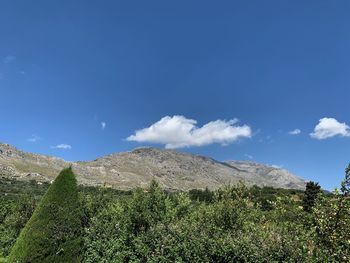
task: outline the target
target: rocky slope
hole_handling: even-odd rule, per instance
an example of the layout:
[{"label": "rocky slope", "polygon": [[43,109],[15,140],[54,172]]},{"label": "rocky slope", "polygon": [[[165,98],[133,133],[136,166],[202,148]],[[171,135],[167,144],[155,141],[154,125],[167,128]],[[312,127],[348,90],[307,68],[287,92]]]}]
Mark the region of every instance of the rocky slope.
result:
[{"label": "rocky slope", "polygon": [[58,174],[60,170],[71,165],[76,174],[79,184],[95,186],[99,185],[121,189],[128,189],[147,186],[151,179],[155,178],[164,188],[171,190],[187,190],[195,188],[204,188],[215,189],[224,185],[237,183],[242,180],[248,185],[269,186],[283,188],[304,189],[306,181],[285,170],[261,164],[251,162],[237,161],[220,162],[210,158],[168,150],[152,148],[139,148],[129,152],[112,154],[92,161],[76,162],[67,162],[59,158],[23,152],[8,144],[0,144],[0,177],[12,178],[19,180],[35,180],[39,182],[52,181]]}]

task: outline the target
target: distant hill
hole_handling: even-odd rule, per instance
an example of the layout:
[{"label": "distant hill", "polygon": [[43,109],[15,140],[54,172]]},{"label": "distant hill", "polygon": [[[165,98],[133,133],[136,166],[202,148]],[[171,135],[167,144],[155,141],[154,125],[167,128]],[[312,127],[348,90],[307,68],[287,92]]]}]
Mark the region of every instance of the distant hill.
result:
[{"label": "distant hill", "polygon": [[242,180],[248,185],[269,186],[277,188],[300,189],[305,189],[306,180],[292,174],[286,170],[258,163],[243,161],[233,161],[221,162],[207,157],[158,148],[138,148],[130,152],[117,153],[105,156],[92,161],[68,162],[60,158],[24,152],[8,144],[0,144],[0,177],[22,180],[34,180],[38,182],[51,182],[62,169],[71,165],[77,176],[78,183],[83,185],[112,187],[118,189],[131,189],[137,187],[146,187],[154,177],[163,188],[170,190],[177,190],[202,189],[206,188],[215,189],[228,184],[235,184]]}]

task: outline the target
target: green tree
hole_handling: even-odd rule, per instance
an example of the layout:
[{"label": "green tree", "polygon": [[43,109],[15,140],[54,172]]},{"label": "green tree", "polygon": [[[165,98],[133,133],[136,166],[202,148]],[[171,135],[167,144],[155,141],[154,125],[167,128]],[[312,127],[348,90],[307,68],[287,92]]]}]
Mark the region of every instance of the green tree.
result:
[{"label": "green tree", "polygon": [[192,200],[209,203],[213,201],[213,193],[207,188],[204,189],[206,190],[196,189],[192,189],[189,191],[189,195],[191,199]]},{"label": "green tree", "polygon": [[306,185],[306,189],[304,194],[303,203],[303,207],[304,211],[309,212],[311,212],[316,200],[318,194],[320,193],[321,189],[320,185],[319,184],[312,181],[308,181]]},{"label": "green tree", "polygon": [[43,197],[41,201],[35,210],[32,216],[21,232],[9,256],[9,262],[48,262],[52,263],[59,262],[80,262],[81,236],[81,214],[79,206],[76,178],[71,168],[63,170],[58,176]]},{"label": "green tree", "polygon": [[30,195],[24,194],[23,196],[17,197],[13,199],[6,199],[0,197],[0,257],[7,256],[10,252],[10,250],[14,244],[21,230],[25,225],[31,216],[35,207],[35,201]]},{"label": "green tree", "polygon": [[164,219],[166,211],[166,202],[165,204],[166,197],[164,192],[155,180],[152,180],[148,190],[137,189],[134,193],[126,212],[130,219],[131,232],[135,234],[139,233],[141,231],[146,231],[152,226],[163,219]]},{"label": "green tree", "polygon": [[332,262],[350,262],[350,201],[349,197],[350,189],[350,184],[349,180],[350,174],[350,164],[345,171],[345,178],[341,185],[341,190],[336,189],[331,197],[321,195],[317,201],[313,211],[317,237],[317,241],[318,245],[315,253],[318,259],[322,257]]},{"label": "green tree", "polygon": [[349,163],[345,170],[345,179],[342,181],[341,186],[342,195],[345,197],[349,197],[350,195],[350,165]]}]

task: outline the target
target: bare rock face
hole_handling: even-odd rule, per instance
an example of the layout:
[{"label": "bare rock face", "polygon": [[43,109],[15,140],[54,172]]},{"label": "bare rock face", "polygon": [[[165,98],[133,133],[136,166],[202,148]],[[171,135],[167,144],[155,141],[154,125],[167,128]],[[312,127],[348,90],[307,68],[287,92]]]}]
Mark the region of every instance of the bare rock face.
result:
[{"label": "bare rock face", "polygon": [[225,163],[227,163],[234,168],[238,169],[242,172],[247,173],[252,175],[256,175],[255,179],[260,181],[256,181],[256,185],[263,186],[271,186],[277,188],[286,188],[299,189],[304,190],[307,182],[303,179],[295,175],[284,169],[248,161],[229,161]]},{"label": "bare rock face", "polygon": [[42,155],[27,153],[23,152],[12,146],[8,144],[0,144],[0,177],[4,177],[13,179],[24,180],[35,180],[39,182],[51,181],[58,175],[59,171],[65,167],[69,166],[69,163],[59,158]]},{"label": "bare rock face", "polygon": [[165,189],[174,190],[205,189],[203,188],[215,189],[230,184],[235,184],[242,181],[248,185],[269,186],[282,188],[305,189],[306,181],[285,170],[257,163],[238,161],[220,162],[207,157],[183,153],[172,150],[149,148],[138,148],[130,152],[117,153],[102,157],[93,161],[81,162],[67,162],[59,158],[23,152],[7,144],[0,144],[0,177],[12,178],[19,180],[35,180],[39,182],[52,181],[62,169],[71,166],[77,175],[78,182],[83,185],[112,187],[119,189],[131,189],[137,187],[146,187],[154,177]]}]

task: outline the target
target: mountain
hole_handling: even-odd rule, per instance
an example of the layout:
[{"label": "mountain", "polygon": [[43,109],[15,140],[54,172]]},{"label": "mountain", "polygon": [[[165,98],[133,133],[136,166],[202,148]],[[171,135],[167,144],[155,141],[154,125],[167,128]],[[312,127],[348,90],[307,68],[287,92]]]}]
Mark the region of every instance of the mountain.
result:
[{"label": "mountain", "polygon": [[306,180],[292,174],[286,170],[258,163],[243,161],[233,161],[221,162],[207,157],[179,152],[172,150],[152,148],[148,147],[136,149],[130,152],[116,153],[105,156],[92,161],[68,162],[60,158],[24,152],[8,144],[0,144],[0,177],[22,180],[34,180],[38,182],[51,182],[64,167],[72,166],[79,184],[91,186],[103,186],[121,189],[131,189],[137,187],[146,187],[154,177],[165,189],[174,190],[205,189],[203,188],[215,189],[228,184],[235,184],[242,180],[248,185],[269,186],[278,188],[305,189]]}]

